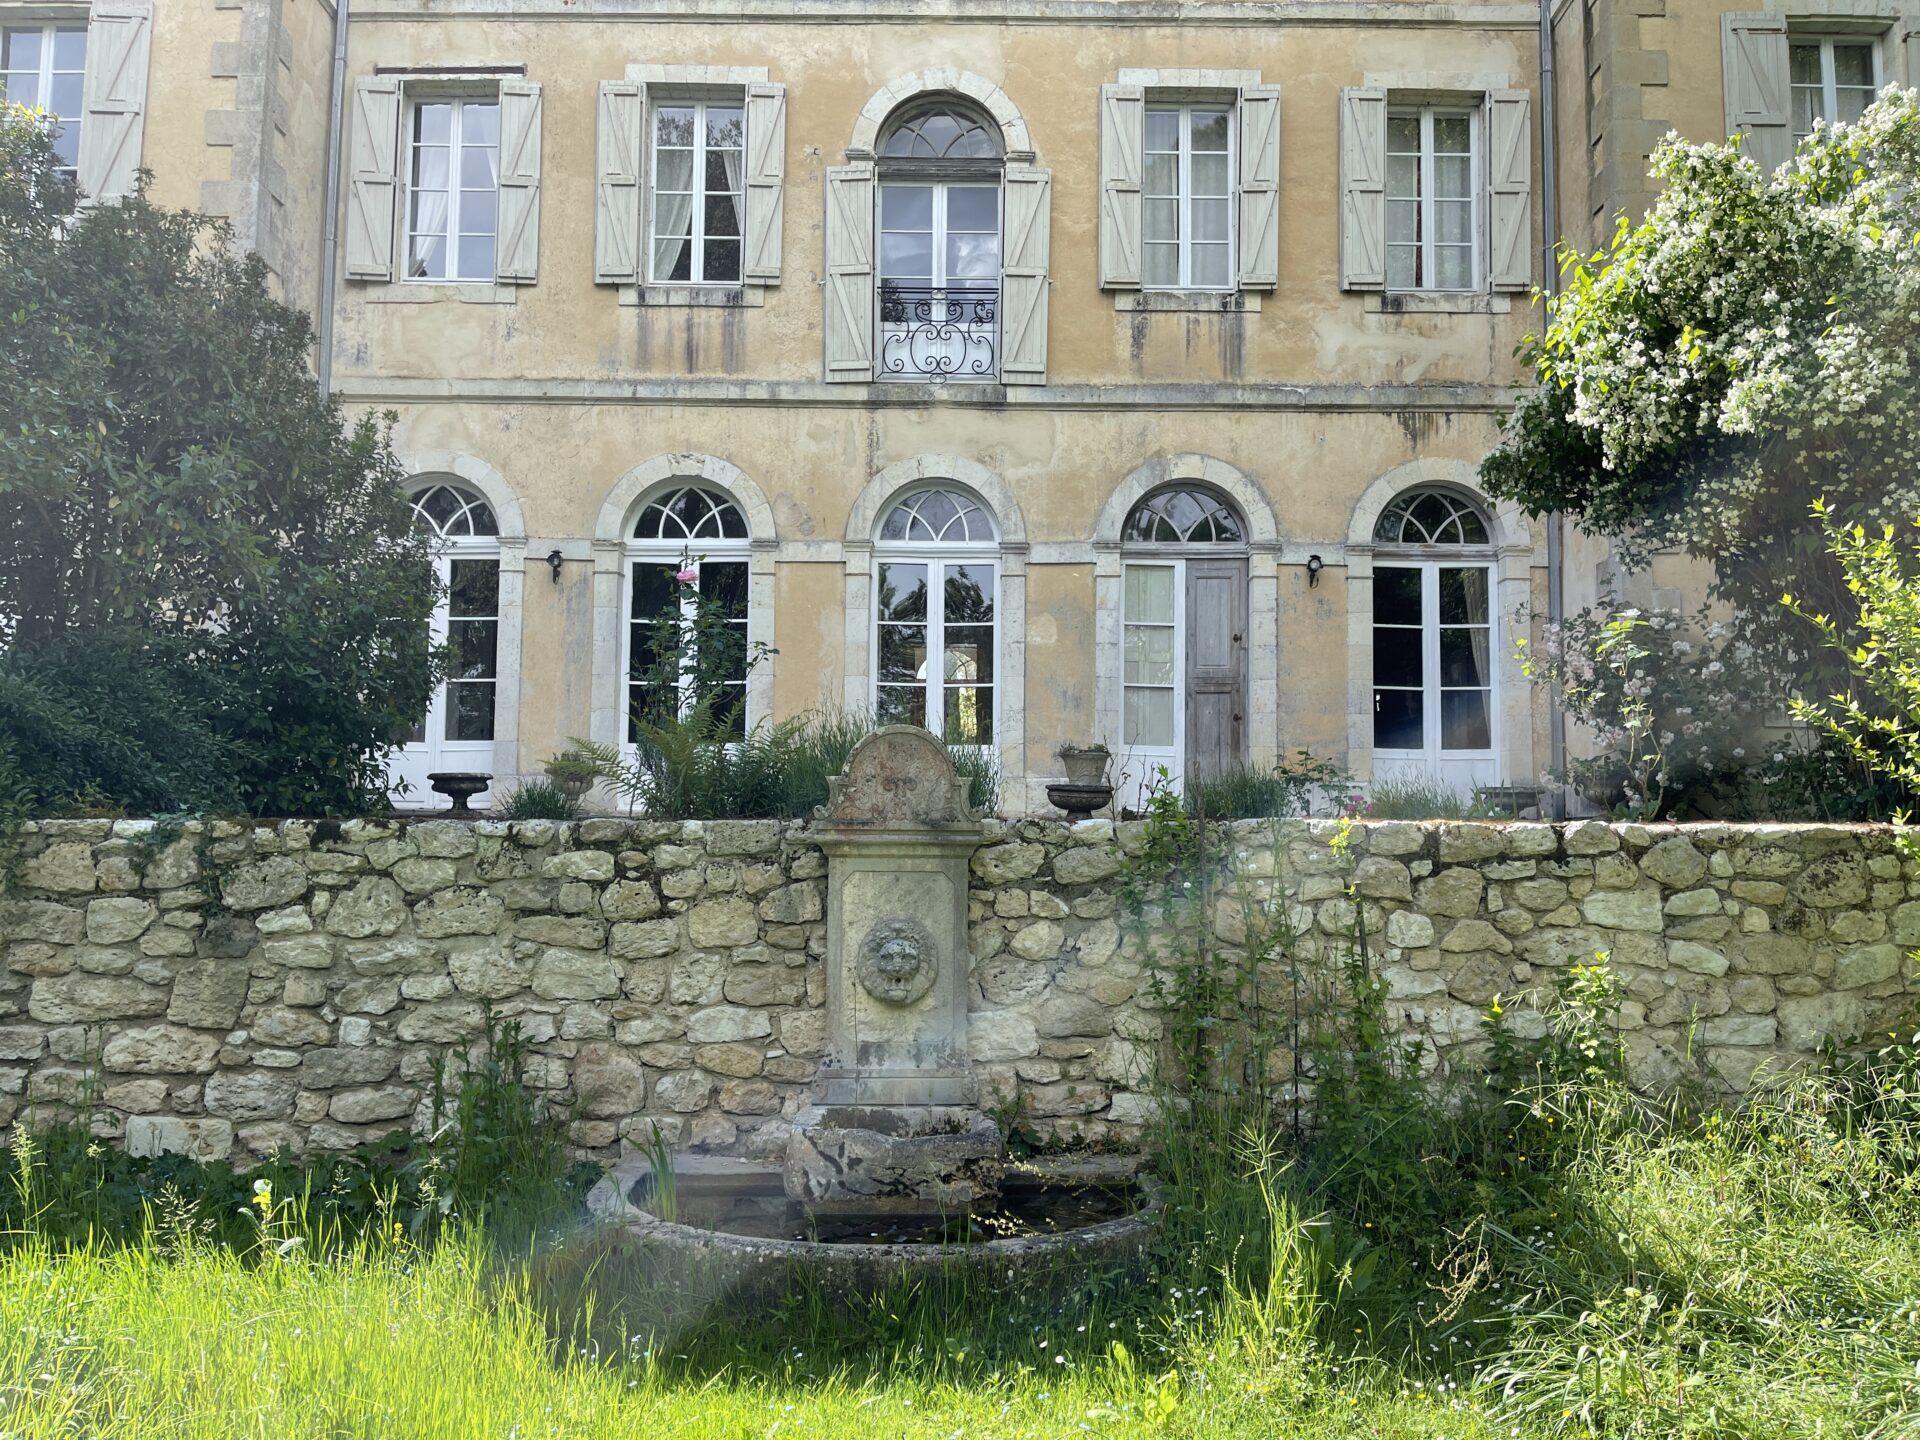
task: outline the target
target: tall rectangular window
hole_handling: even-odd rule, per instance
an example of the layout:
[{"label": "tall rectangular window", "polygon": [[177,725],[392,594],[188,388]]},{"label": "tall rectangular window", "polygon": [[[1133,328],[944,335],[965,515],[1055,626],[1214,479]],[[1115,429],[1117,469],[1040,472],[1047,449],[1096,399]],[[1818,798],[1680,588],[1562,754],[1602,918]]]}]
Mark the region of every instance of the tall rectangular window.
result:
[{"label": "tall rectangular window", "polygon": [[875,713],[880,722],[921,725],[955,744],[990,745],[994,736],[996,575],[991,561],[945,562],[932,558],[922,561],[883,560],[878,566],[876,615],[878,667],[875,690]]},{"label": "tall rectangular window", "polygon": [[435,281],[490,281],[494,280],[499,162],[499,106],[497,100],[422,100],[413,106],[409,161],[409,207],[406,275],[409,279]]},{"label": "tall rectangular window", "polygon": [[652,240],[652,277],[655,283],[739,284],[741,280],[744,203],[745,120],[741,103],[700,102],[662,103],[654,109]]},{"label": "tall rectangular window", "polygon": [[1179,658],[1179,571],[1176,565],[1130,563],[1125,567],[1123,602],[1124,690],[1123,743],[1128,746],[1168,751],[1177,747],[1178,735],[1176,707]]},{"label": "tall rectangular window", "polygon": [[1476,288],[1478,267],[1478,119],[1472,111],[1430,106],[1389,111],[1386,150],[1387,289],[1394,290],[1466,291]]},{"label": "tall rectangular window", "polygon": [[493,740],[497,673],[499,617],[499,561],[495,559],[457,559],[451,559],[447,598],[447,642],[452,653],[445,710],[445,739],[452,741],[489,741]]},{"label": "tall rectangular window", "polygon": [[1164,106],[1147,108],[1144,118],[1144,161],[1143,206],[1144,284],[1150,288],[1228,289],[1233,287],[1233,110],[1224,106]]},{"label": "tall rectangular window", "polygon": [[[631,564],[627,742],[639,741],[641,723],[658,724],[687,713],[699,693],[714,695],[713,718],[726,722],[735,738],[745,738],[747,685],[751,646],[749,634],[749,565],[746,560],[685,559],[675,562],[636,560]],[[679,674],[671,685],[663,683],[663,672],[676,667]],[[701,625],[702,602],[716,624]],[[693,581],[683,584],[676,576],[693,570]]]},{"label": "tall rectangular window", "polygon": [[1879,76],[1878,47],[1873,39],[1864,37],[1804,37],[1792,36],[1789,51],[1793,130],[1796,140],[1810,136],[1817,120],[1834,124],[1854,122],[1875,99]]},{"label": "tall rectangular window", "polygon": [[48,24],[0,29],[0,101],[43,111],[54,146],[68,179],[74,178],[78,160],[81,123],[84,110],[84,78],[87,42],[86,27]]}]

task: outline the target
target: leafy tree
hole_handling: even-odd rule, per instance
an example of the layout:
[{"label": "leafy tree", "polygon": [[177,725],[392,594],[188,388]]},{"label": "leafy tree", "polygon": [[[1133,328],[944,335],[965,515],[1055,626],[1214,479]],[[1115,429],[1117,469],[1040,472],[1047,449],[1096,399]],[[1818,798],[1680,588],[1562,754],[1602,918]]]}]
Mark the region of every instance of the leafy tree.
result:
[{"label": "leafy tree", "polygon": [[424,713],[439,662],[426,637],[436,587],[426,541],[414,532],[383,423],[347,420],[335,402],[318,398],[308,364],[313,338],[307,317],[272,298],[261,260],[236,252],[221,222],[156,207],[143,193],[116,205],[78,208],[39,123],[28,111],[0,107],[0,727],[16,738],[16,764],[42,805],[82,802],[137,810],[237,803],[259,811],[344,813],[384,804],[384,751]]},{"label": "leafy tree", "polygon": [[1542,385],[1521,400],[1481,473],[1488,491],[1535,514],[1562,509],[1590,532],[1615,537],[1630,564],[1671,546],[1713,563],[1717,592],[1746,634],[1815,671],[1831,665],[1777,601],[1784,584],[1845,625],[1853,614],[1845,579],[1808,516],[1809,500],[1823,494],[1840,513],[1878,525],[1920,513],[1920,109],[1913,91],[1890,90],[1855,125],[1819,129],[1782,171],[1767,175],[1735,145],[1664,143],[1652,163],[1664,191],[1640,225],[1622,223],[1609,246],[1590,256],[1566,255],[1563,294],[1549,302],[1549,326],[1522,349]]}]

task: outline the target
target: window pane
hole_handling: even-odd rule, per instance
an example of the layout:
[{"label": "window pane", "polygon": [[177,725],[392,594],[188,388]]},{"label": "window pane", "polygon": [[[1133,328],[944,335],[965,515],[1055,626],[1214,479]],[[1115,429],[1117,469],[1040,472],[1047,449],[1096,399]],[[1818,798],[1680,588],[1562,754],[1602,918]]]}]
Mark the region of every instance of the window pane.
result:
[{"label": "window pane", "polygon": [[452,652],[450,678],[464,680],[491,678],[495,675],[498,622],[494,620],[450,620],[449,625],[449,645]]},{"label": "window pane", "polygon": [[1174,744],[1174,696],[1171,689],[1145,689],[1128,687],[1124,696],[1123,741],[1126,745],[1168,748]]},{"label": "window pane", "polygon": [[674,578],[676,566],[642,562],[632,566],[630,617],[636,621],[647,621],[667,613],[677,613],[678,585]]},{"label": "window pane", "polygon": [[1228,159],[1224,153],[1212,154],[1201,153],[1193,155],[1190,191],[1195,196],[1224,196],[1230,193]]},{"label": "window pane", "polygon": [[1421,602],[1421,571],[1408,567],[1383,567],[1376,568],[1373,586],[1374,618],[1377,625],[1418,625],[1422,623]]},{"label": "window pane", "polygon": [[709,105],[706,109],[706,127],[707,141],[710,146],[737,149],[741,148],[744,136],[742,110],[736,106],[721,106]]},{"label": "window pane", "polygon": [[735,239],[709,241],[706,252],[704,279],[711,282],[738,282],[741,271],[741,242]]},{"label": "window pane", "polygon": [[881,272],[884,277],[928,283],[932,275],[932,240],[928,234],[903,234],[884,232],[881,238]]},{"label": "window pane", "polygon": [[880,685],[876,693],[876,720],[883,725],[895,724],[926,725],[926,693],[924,688],[888,685]]},{"label": "window pane", "polygon": [[446,739],[454,741],[489,741],[493,739],[495,686],[490,682],[468,683],[455,683],[448,684],[446,710]]},{"label": "window pane", "polygon": [[476,190],[491,190],[496,182],[496,150],[492,145],[483,146],[467,143],[462,146],[461,163],[461,186]]},{"label": "window pane", "polygon": [[1821,48],[1818,43],[1796,43],[1790,46],[1790,80],[1795,85],[1818,85],[1822,82],[1821,65]]},{"label": "window pane", "polygon": [[496,147],[499,136],[497,103],[468,103],[462,106],[462,138],[464,143]]},{"label": "window pane", "polygon": [[1823,95],[1820,87],[1797,87],[1792,88],[1792,108],[1794,133],[1798,138],[1811,134],[1816,120],[1821,117]]},{"label": "window pane", "polygon": [[1171,625],[1175,622],[1175,571],[1169,566],[1129,565],[1125,573],[1124,616],[1129,623],[1146,622]]},{"label": "window pane", "polygon": [[52,78],[46,109],[52,116],[76,121],[81,118],[83,78],[78,74],[55,74]]},{"label": "window pane", "polygon": [[1389,197],[1417,197],[1420,192],[1420,168],[1418,155],[1396,155],[1387,157],[1386,180],[1386,192]]},{"label": "window pane", "polygon": [[53,127],[50,137],[61,164],[70,168],[77,166],[80,126],[77,120]]},{"label": "window pane", "polygon": [[994,576],[992,565],[950,565],[946,567],[943,619],[947,625],[990,623],[993,618]]},{"label": "window pane", "polygon": [[705,231],[709,237],[738,237],[741,232],[738,200],[732,195],[708,195],[704,209]]},{"label": "window pane", "polygon": [[1198,242],[1223,243],[1229,238],[1230,208],[1228,201],[1221,199],[1192,201],[1193,227],[1192,238]]},{"label": "window pane", "polygon": [[1145,173],[1143,189],[1146,196],[1176,196],[1178,192],[1178,157],[1174,154],[1149,153],[1145,158]]},{"label": "window pane", "polygon": [[994,715],[993,692],[992,686],[960,686],[948,688],[945,700],[944,737],[949,743],[979,745],[992,744]]},{"label": "window pane", "polygon": [[1420,121],[1417,114],[1390,115],[1387,125],[1387,148],[1390,154],[1411,154],[1417,156],[1421,150]]},{"label": "window pane", "polygon": [[1466,691],[1443,691],[1441,699],[1442,750],[1483,750],[1491,748],[1488,693],[1480,690]]},{"label": "window pane", "polygon": [[1490,634],[1486,628],[1443,628],[1439,633],[1441,682],[1443,686],[1480,687],[1490,684]]},{"label": "window pane", "polygon": [[463,234],[493,234],[496,230],[496,192],[491,190],[479,191],[462,191],[460,211],[460,223]]},{"label": "window pane", "polygon": [[1485,624],[1488,620],[1488,572],[1483,567],[1469,568],[1443,568],[1438,572],[1440,617],[1443,624]]},{"label": "window pane", "polygon": [[84,69],[87,31],[77,27],[56,29],[54,40],[53,68],[56,72],[63,71],[77,72]]},{"label": "window pane", "polygon": [[491,234],[477,236],[464,236],[459,242],[459,278],[473,280],[491,279],[494,274],[495,241]]},{"label": "window pane", "polygon": [[1224,244],[1203,245],[1197,244],[1192,248],[1191,257],[1192,283],[1198,287],[1224,288],[1229,284],[1228,265],[1228,247]]},{"label": "window pane", "polygon": [[1146,111],[1144,125],[1145,148],[1150,151],[1177,151],[1179,144],[1180,111],[1176,110],[1155,109]]},{"label": "window pane", "polygon": [[1437,155],[1465,155],[1470,152],[1471,138],[1471,121],[1466,115],[1435,116],[1433,124],[1434,147]]},{"label": "window pane", "polygon": [[445,103],[424,103],[416,107],[416,140],[424,144],[446,145],[450,140],[452,105]]},{"label": "window pane", "polygon": [[1224,154],[1228,147],[1229,120],[1227,111],[1210,112],[1195,111],[1192,118],[1191,151],[1197,155],[1203,152],[1216,152]]},{"label": "window pane", "polygon": [[1149,244],[1145,247],[1143,283],[1150,287],[1174,287],[1179,285],[1178,252],[1177,246],[1169,244]]},{"label": "window pane", "polygon": [[[37,73],[41,63],[43,37],[40,28],[28,29],[6,29],[0,36],[3,46],[0,50],[0,62],[7,70]],[[16,90],[14,94],[17,101],[20,93]]]},{"label": "window pane", "polygon": [[472,560],[456,559],[451,562],[448,602],[449,614],[454,617],[491,617],[498,614],[499,564],[494,560]]},{"label": "window pane", "polygon": [[1472,169],[1470,156],[1462,155],[1457,156],[1441,155],[1436,157],[1434,165],[1436,198],[1461,198],[1470,197],[1472,192]]},{"label": "window pane", "polygon": [[949,230],[999,233],[999,196],[997,191],[982,187],[956,186],[947,191],[947,218]]},{"label": "window pane", "polygon": [[882,623],[878,628],[879,667],[878,678],[884,682],[925,681],[928,652],[924,626]]},{"label": "window pane", "polygon": [[1375,692],[1374,746],[1379,749],[1402,750],[1419,750],[1424,748],[1424,707],[1421,691],[1385,690]]},{"label": "window pane", "polygon": [[886,621],[921,622],[927,619],[927,567],[923,564],[882,563],[879,568],[879,593],[876,610],[880,619]]},{"label": "window pane", "polygon": [[1374,632],[1374,652],[1373,681],[1376,686],[1417,687],[1423,684],[1423,632],[1417,629],[1376,626]]},{"label": "window pane", "polygon": [[1436,215],[1436,241],[1443,243],[1460,244],[1469,243],[1472,238],[1472,206],[1470,201],[1436,200],[1434,204]]},{"label": "window pane", "polygon": [[1179,205],[1176,199],[1147,198],[1143,203],[1144,235],[1149,242],[1176,242],[1179,234]]},{"label": "window pane", "polygon": [[1874,84],[1873,63],[1873,47],[1869,44],[1859,43],[1837,44],[1833,46],[1835,82],[1837,86],[1872,89]]},{"label": "window pane", "polygon": [[715,603],[722,614],[731,620],[744,620],[748,612],[748,582],[749,568],[746,562],[735,561],[727,562],[705,561],[699,565],[699,586],[702,597]]},{"label": "window pane", "polygon": [[1174,681],[1174,632],[1172,627],[1131,624],[1125,627],[1124,650],[1124,680],[1126,684],[1172,685]]},{"label": "window pane", "polygon": [[1387,240],[1393,244],[1416,244],[1420,237],[1420,208],[1418,200],[1390,199],[1386,204]]},{"label": "window pane", "polygon": [[675,149],[662,149],[657,154],[655,176],[656,189],[665,192],[685,193],[692,189],[693,167],[693,156],[691,151]]},{"label": "window pane", "polygon": [[971,278],[989,278],[998,276],[1000,268],[999,235],[995,232],[987,234],[950,234],[948,238],[947,275],[949,281]]},{"label": "window pane", "polygon": [[691,106],[662,106],[657,111],[657,126],[656,133],[659,144],[690,148],[694,142],[694,112]]},{"label": "window pane", "polygon": [[1389,288],[1398,290],[1417,288],[1419,283],[1418,253],[1415,247],[1389,246],[1387,258],[1387,283]]},{"label": "window pane", "polygon": [[975,625],[957,626],[948,625],[943,631],[943,666],[946,680],[968,683],[988,683],[995,680],[992,627]]},{"label": "window pane", "polygon": [[657,241],[654,250],[654,273],[657,278],[667,281],[685,281],[691,279],[691,249],[683,238]]},{"label": "window pane", "polygon": [[1473,254],[1470,246],[1447,247],[1436,246],[1434,288],[1446,290],[1462,290],[1472,288],[1473,270]]},{"label": "window pane", "polygon": [[450,182],[450,151],[445,145],[422,144],[415,147],[412,180],[414,188],[427,190],[445,190]]}]

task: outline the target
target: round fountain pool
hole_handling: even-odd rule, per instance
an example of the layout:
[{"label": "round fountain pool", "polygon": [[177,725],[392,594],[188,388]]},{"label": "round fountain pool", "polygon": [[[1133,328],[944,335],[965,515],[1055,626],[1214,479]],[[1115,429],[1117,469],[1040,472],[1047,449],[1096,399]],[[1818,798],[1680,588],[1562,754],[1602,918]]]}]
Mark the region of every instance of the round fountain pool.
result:
[{"label": "round fountain pool", "polygon": [[996,1200],[989,1205],[945,1210],[889,1205],[813,1208],[788,1199],[779,1169],[742,1161],[694,1158],[677,1163],[672,1185],[660,1186],[644,1160],[620,1167],[604,1180],[589,1202],[602,1217],[623,1222],[631,1242],[657,1259],[712,1283],[718,1272],[729,1290],[797,1274],[841,1292],[875,1293],[901,1279],[949,1272],[978,1273],[985,1280],[1016,1280],[1022,1285],[1078,1285],[1100,1276],[1135,1271],[1143,1264],[1159,1205],[1153,1188],[1123,1156],[1009,1163]]}]

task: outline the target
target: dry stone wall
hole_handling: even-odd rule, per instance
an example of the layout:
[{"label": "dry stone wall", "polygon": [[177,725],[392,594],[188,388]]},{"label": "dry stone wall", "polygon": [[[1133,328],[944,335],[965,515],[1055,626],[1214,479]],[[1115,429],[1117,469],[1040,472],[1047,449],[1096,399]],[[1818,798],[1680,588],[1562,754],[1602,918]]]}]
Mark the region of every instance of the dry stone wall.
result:
[{"label": "dry stone wall", "polygon": [[[0,906],[0,1128],[92,1107],[97,1128],[137,1151],[183,1150],[204,1157],[343,1148],[425,1118],[434,1063],[482,1040],[489,1016],[516,1022],[530,1047],[529,1081],[569,1108],[578,1145],[602,1153],[662,1130],[677,1145],[752,1154],[778,1151],[824,1053],[826,858],[799,822],[215,822],[170,835],[147,822],[57,821],[28,826],[23,881]],[[1426,1039],[1441,1071],[1478,1056],[1485,1006],[1541,988],[1567,966],[1605,950],[1627,986],[1622,1021],[1636,1076],[1657,1085],[1691,1075],[1731,1091],[1814,1052],[1823,1041],[1879,1033],[1904,1017],[1917,992],[1907,951],[1920,943],[1920,874],[1884,828],[1314,822],[1220,826],[1216,839],[1234,874],[1210,920],[1221,946],[1244,944],[1248,903],[1283,910],[1309,968],[1363,924],[1398,1027]],[[1018,1108],[1041,1132],[1125,1141],[1151,1113],[1144,1078],[1163,1024],[1139,932],[1123,911],[1119,881],[1142,828],[993,821],[972,863],[970,1049],[987,1100]],[[1280,1051],[1272,1079],[1291,1080],[1291,1056]]]}]

